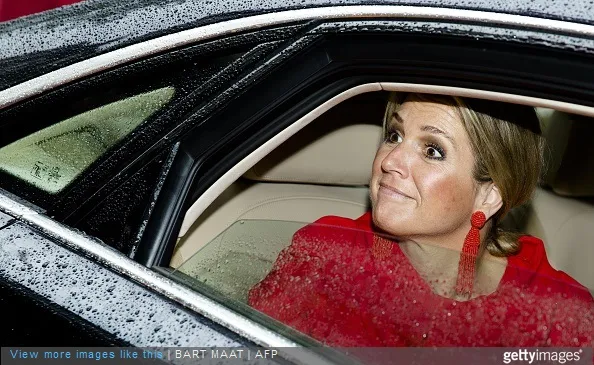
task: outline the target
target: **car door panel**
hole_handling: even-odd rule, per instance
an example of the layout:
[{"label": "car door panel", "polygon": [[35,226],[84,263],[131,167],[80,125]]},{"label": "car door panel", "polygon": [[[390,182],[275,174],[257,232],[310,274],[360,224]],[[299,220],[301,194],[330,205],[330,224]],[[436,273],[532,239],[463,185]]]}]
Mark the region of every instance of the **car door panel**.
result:
[{"label": "car door panel", "polygon": [[[123,341],[135,346],[210,346],[214,345],[240,346],[239,338],[202,317],[168,300],[148,289],[125,278],[122,274],[109,270],[99,263],[90,260],[54,242],[40,233],[30,228],[27,224],[17,221],[0,231],[0,276],[5,281],[19,283],[37,295],[73,314],[103,331],[114,334],[119,341]],[[8,219],[5,214],[1,213],[2,220]]]}]

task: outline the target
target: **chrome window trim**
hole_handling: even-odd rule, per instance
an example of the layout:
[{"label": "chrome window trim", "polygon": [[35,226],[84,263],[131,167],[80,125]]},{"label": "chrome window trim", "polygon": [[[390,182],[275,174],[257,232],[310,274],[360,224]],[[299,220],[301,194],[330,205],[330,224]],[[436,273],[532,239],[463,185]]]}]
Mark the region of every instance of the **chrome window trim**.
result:
[{"label": "chrome window trim", "polygon": [[234,33],[307,20],[326,20],[380,18],[391,18],[460,21],[476,23],[493,24],[557,32],[584,37],[594,37],[594,26],[585,24],[520,15],[472,10],[415,6],[387,5],[355,5],[353,6],[337,6],[292,10],[263,14],[221,22],[179,32],[125,47],[67,66],[0,91],[0,109],[4,108],[73,81],[161,52],[174,48]]}]

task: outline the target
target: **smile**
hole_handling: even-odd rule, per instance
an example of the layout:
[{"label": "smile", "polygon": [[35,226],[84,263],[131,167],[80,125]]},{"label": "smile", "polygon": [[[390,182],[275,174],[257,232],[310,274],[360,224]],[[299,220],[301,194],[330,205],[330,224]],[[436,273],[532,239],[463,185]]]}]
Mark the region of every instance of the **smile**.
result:
[{"label": "smile", "polygon": [[406,199],[412,199],[411,197],[405,194],[401,191],[397,189],[380,183],[379,188],[379,193],[383,195],[401,200]]}]

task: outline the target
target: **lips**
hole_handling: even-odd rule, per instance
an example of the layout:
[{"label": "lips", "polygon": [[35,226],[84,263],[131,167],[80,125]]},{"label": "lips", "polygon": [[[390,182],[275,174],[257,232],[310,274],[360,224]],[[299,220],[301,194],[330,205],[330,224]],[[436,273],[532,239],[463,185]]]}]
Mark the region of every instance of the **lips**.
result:
[{"label": "lips", "polygon": [[384,192],[389,194],[390,195],[397,195],[401,197],[412,199],[412,197],[406,194],[400,190],[396,188],[380,182],[379,187],[380,185],[380,190],[384,189]]}]

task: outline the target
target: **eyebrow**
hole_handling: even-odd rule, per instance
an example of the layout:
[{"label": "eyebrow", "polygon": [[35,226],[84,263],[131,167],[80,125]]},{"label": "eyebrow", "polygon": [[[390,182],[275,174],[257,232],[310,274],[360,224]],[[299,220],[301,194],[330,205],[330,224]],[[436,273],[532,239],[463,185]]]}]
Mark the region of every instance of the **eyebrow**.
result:
[{"label": "eyebrow", "polygon": [[399,114],[397,110],[395,110],[392,114],[392,115],[396,120],[398,123],[403,124],[404,122],[404,121],[400,115]]},{"label": "eyebrow", "polygon": [[453,138],[448,134],[440,129],[430,125],[425,125],[421,127],[421,131],[427,132],[429,133],[441,135],[449,140],[450,140],[451,143],[455,145]]},{"label": "eyebrow", "polygon": [[[456,145],[454,140],[453,137],[444,131],[436,127],[429,125],[424,125],[421,127],[421,131],[430,133],[440,135],[448,139],[454,146]],[[402,118],[398,113],[398,111],[394,111],[393,116],[399,124],[404,124],[404,120]]]}]

